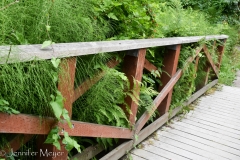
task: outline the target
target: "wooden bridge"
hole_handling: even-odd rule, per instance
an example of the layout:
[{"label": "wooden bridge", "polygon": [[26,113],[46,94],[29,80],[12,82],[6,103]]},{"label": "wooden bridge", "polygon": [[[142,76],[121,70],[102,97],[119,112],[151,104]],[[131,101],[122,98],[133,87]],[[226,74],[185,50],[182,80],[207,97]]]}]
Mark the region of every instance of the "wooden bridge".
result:
[{"label": "wooden bridge", "polygon": [[235,160],[240,160],[240,88],[223,86],[210,94],[202,97],[195,102],[191,111],[183,116],[179,116],[170,121],[167,125],[161,128],[149,137],[135,149],[130,152],[128,156],[131,156],[135,160],[185,160],[189,159],[196,160],[205,160],[209,159],[220,160],[224,160],[228,159]]},{"label": "wooden bridge", "polygon": [[[17,135],[9,143],[3,153],[7,153],[11,150],[16,151],[20,148],[21,144],[29,141],[34,135],[38,135],[37,145],[38,149],[47,149],[52,152],[56,151],[56,147],[43,144],[44,138],[55,125],[71,136],[112,138],[126,139],[125,141],[114,149],[108,154],[101,158],[103,160],[115,160],[121,157],[167,122],[181,110],[182,106],[177,107],[170,113],[168,112],[170,105],[174,86],[183,74],[191,62],[195,67],[195,72],[197,71],[200,52],[205,55],[207,62],[204,70],[206,74],[198,91],[182,105],[185,106],[190,104],[210,88],[217,84],[224,46],[228,36],[224,35],[217,36],[195,37],[182,37],[155,39],[94,42],[68,43],[56,44],[43,50],[40,49],[41,45],[0,46],[0,64],[18,62],[24,62],[34,60],[48,60],[54,58],[62,58],[60,68],[63,72],[59,73],[58,89],[62,94],[65,100],[64,107],[68,112],[70,118],[72,115],[72,106],[74,102],[88,90],[91,86],[84,88],[86,84],[95,84],[102,78],[103,74],[97,75],[91,79],[87,79],[81,84],[74,84],[77,58],[78,56],[110,52],[126,53],[123,65],[123,71],[130,81],[131,87],[139,96],[140,92],[139,85],[134,88],[134,79],[141,82],[144,69],[150,72],[159,69],[145,58],[147,49],[153,47],[161,47],[166,46],[165,51],[162,70],[166,71],[161,76],[160,80],[162,85],[159,89],[159,93],[154,100],[151,112],[146,110],[136,122],[135,118],[138,110],[138,105],[130,97],[126,97],[125,102],[130,106],[131,114],[126,114],[132,128],[127,128],[76,121],[70,121],[75,128],[70,128],[65,120],[60,122],[52,117],[47,117],[41,118],[36,115],[29,115],[23,114],[13,115],[9,115],[5,113],[0,113],[0,133],[11,133]],[[135,159],[178,159],[214,158],[214,155],[221,158],[236,159],[239,157],[239,130],[237,127],[239,123],[238,113],[240,112],[236,105],[239,100],[233,97],[239,96],[239,89],[230,89],[227,87],[223,87],[223,92],[217,91],[212,95],[208,97],[202,98],[199,106],[188,115],[189,119],[183,119],[179,123],[176,118],[168,127],[163,127],[164,131],[157,131],[154,137],[158,140],[149,143],[146,140],[143,144],[143,148],[134,150],[129,153]],[[186,63],[183,68],[178,68],[178,63],[182,44],[194,44],[194,54],[186,59]],[[88,148],[72,157],[80,160],[91,159],[104,149],[96,147]],[[147,122],[156,109],[161,114],[153,123],[146,125]],[[69,155],[62,143],[61,150],[65,155],[56,158],[60,160],[66,160]],[[113,59],[105,65],[111,68],[120,63]],[[217,62],[213,60],[211,53],[212,49],[217,51]],[[213,43],[211,48],[204,42]],[[204,105],[210,101],[210,108]],[[45,159],[53,159],[57,157],[45,157]],[[61,131],[58,135],[64,135]],[[204,39],[203,43],[198,42]],[[220,98],[216,98],[219,94]],[[219,101],[221,105],[217,105]],[[210,140],[210,137],[215,138]]]}]

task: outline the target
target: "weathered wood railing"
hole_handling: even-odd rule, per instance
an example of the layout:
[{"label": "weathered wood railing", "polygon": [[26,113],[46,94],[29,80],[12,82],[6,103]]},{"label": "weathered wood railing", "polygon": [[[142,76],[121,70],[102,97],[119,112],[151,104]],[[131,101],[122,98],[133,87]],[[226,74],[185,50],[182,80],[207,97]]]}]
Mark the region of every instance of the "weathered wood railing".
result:
[{"label": "weathered wood railing", "polygon": [[[84,84],[94,84],[104,76],[104,73],[96,75],[96,77],[85,81],[76,88],[74,88],[74,81],[76,65],[76,56],[95,54],[104,52],[125,51],[129,51],[124,60],[124,67],[123,71],[129,79],[131,84],[133,83],[133,78],[141,82],[144,68],[149,71],[158,69],[145,58],[147,48],[162,46],[167,46],[166,53],[164,59],[164,66],[163,70],[167,72],[161,75],[161,81],[163,85],[159,89],[160,92],[154,101],[154,106],[153,110],[158,110],[161,116],[151,124],[142,129],[150,117],[152,113],[147,111],[135,122],[138,106],[131,98],[126,98],[126,103],[130,106],[132,114],[128,116],[133,129],[110,126],[76,121],[71,121],[74,125],[74,129],[70,129],[66,123],[60,123],[56,124],[56,120],[50,117],[42,119],[37,116],[23,114],[11,115],[0,113],[0,133],[8,133],[23,134],[15,137],[10,143],[10,147],[15,151],[19,149],[21,143],[27,142],[34,135],[47,135],[53,126],[57,125],[69,133],[70,136],[104,137],[109,138],[116,138],[131,139],[124,143],[117,148],[117,152],[112,152],[101,159],[117,159],[157,129],[178,112],[181,108],[176,108],[170,116],[168,112],[171,101],[173,88],[183,73],[184,68],[177,71],[177,66],[181,48],[181,44],[196,43],[204,38],[206,41],[213,40],[213,41],[220,40],[224,42],[222,46],[218,46],[218,63],[214,64],[206,45],[202,45],[196,49],[196,53],[193,57],[189,57],[187,62],[192,63],[196,58],[195,67],[197,71],[199,58],[198,55],[203,50],[209,63],[206,69],[207,74],[204,83],[206,86],[197,92],[186,104],[188,104],[198,97],[208,88],[217,83],[217,79],[207,85],[210,67],[218,78],[220,66],[224,48],[224,44],[228,36],[224,35],[219,36],[163,38],[158,39],[123,40],[115,41],[90,42],[74,43],[65,43],[55,44],[47,49],[41,50],[41,45],[36,45],[4,46],[0,47],[0,64],[6,63],[6,58],[8,63],[13,63],[17,60],[23,62],[35,59],[52,59],[53,57],[64,58],[64,65],[60,65],[69,76],[63,76],[59,75],[59,79],[58,88],[66,100],[64,104],[71,118],[72,112],[72,104],[75,101],[90,88],[84,88]],[[56,151],[55,147],[43,144],[44,136],[40,136],[38,140],[39,148],[48,148],[49,151]],[[57,159],[67,159],[67,152],[62,145],[62,150],[65,154]],[[113,60],[106,65],[112,67],[116,66],[118,62]],[[139,93],[139,88],[136,88],[136,92]],[[52,159],[52,157],[44,157],[47,159]],[[137,134],[138,140],[134,139]],[[15,54],[9,54],[10,51]],[[35,124],[42,124],[40,126]]]}]

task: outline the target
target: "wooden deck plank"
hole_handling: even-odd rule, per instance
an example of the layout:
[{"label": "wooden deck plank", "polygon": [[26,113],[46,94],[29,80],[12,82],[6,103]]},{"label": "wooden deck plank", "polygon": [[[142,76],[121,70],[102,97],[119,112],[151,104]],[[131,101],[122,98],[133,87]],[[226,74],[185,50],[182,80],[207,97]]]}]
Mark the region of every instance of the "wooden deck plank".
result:
[{"label": "wooden deck plank", "polygon": [[198,123],[213,127],[214,128],[218,128],[232,133],[236,134],[240,136],[240,135],[239,131],[235,130],[231,128],[229,128],[225,126],[224,126],[211,122],[201,119],[193,117],[191,118],[189,118],[185,120],[193,121],[193,122],[198,124]]},{"label": "wooden deck plank", "polygon": [[213,153],[219,156],[223,157],[227,159],[236,158],[233,154],[234,157],[230,157],[233,155],[229,153],[221,150],[217,148],[212,147],[210,146],[196,141],[182,136],[165,131],[162,130],[157,132],[157,134],[160,136],[169,138],[174,140],[177,141],[187,144],[190,146],[196,147],[203,150],[204,151],[212,152]]},{"label": "wooden deck plank", "polygon": [[229,125],[229,121],[227,121],[220,117],[210,116],[206,114],[199,114],[196,112],[195,114],[195,111],[190,111],[186,117],[194,117],[204,119],[208,121],[210,120],[212,122],[223,125],[224,126],[228,126],[226,127],[232,128],[238,130],[240,129],[240,123],[235,122],[231,122]]},{"label": "wooden deck plank", "polygon": [[224,119],[224,120],[229,121],[235,122],[239,123],[240,122],[240,118],[238,119],[237,120],[238,116],[233,117],[232,115],[226,114],[225,113],[221,114],[219,113],[223,113],[221,111],[216,113],[216,112],[207,108],[205,109],[195,107],[193,111],[196,113],[207,114],[205,115],[213,116]]},{"label": "wooden deck plank", "polygon": [[167,158],[165,158],[156,154],[153,153],[145,150],[143,149],[136,149],[130,153],[134,154],[132,155],[137,155],[139,157],[149,160],[167,160]]},{"label": "wooden deck plank", "polygon": [[131,154],[131,156],[132,160],[147,160],[143,158],[133,154]]},{"label": "wooden deck plank", "polygon": [[[200,99],[199,104],[207,104],[212,105],[216,104],[214,105],[218,104],[222,106],[226,106],[225,105],[233,107],[237,109],[239,109],[239,106],[236,104],[239,104],[239,102],[231,101],[227,101],[227,100],[214,97],[209,98],[207,98],[211,96],[206,96],[208,97],[204,97]],[[212,101],[209,101],[210,98]],[[236,96],[234,97],[239,97],[237,96]]]},{"label": "wooden deck plank", "polygon": [[[154,140],[156,139],[151,138],[149,139],[143,143],[145,149],[146,148],[150,145],[155,146],[155,147],[170,151],[174,153],[183,157],[190,158],[188,159],[201,160],[206,160],[207,158],[195,153],[189,151],[182,147],[177,147],[173,145],[170,145],[170,144],[158,141]],[[150,142],[150,144],[146,144],[148,143]]]},{"label": "wooden deck plank", "polygon": [[194,111],[195,110],[197,110],[207,112],[212,113],[216,115],[221,116],[225,118],[226,117],[233,119],[235,119],[235,121],[239,121],[240,119],[240,117],[237,115],[233,114],[233,112],[229,111],[232,113],[229,113],[229,112],[225,110],[221,110],[217,109],[211,110],[211,107],[205,107],[199,108],[201,107],[195,107]]},{"label": "wooden deck plank", "polygon": [[149,145],[148,146],[143,148],[143,150],[150,152],[154,154],[156,154],[163,157],[170,159],[183,160],[188,160],[189,158],[184,157],[175,153],[173,152],[175,151],[171,151],[167,149],[169,148],[163,149],[159,148],[155,146]]},{"label": "wooden deck plank", "polygon": [[[240,139],[236,138],[234,138],[230,136],[226,133],[223,133],[222,130],[218,131],[217,131],[213,129],[214,130],[209,130],[205,128],[203,128],[200,126],[196,126],[186,123],[184,123],[180,121],[176,122],[173,123],[179,126],[184,127],[190,130],[198,131],[199,133],[203,133],[209,135],[210,135],[226,140],[240,145]],[[171,125],[173,128],[172,124]]]},{"label": "wooden deck plank", "polygon": [[[215,106],[215,104],[204,104],[203,103],[199,104],[196,108],[205,109],[211,109],[210,112],[213,111],[220,111],[224,113],[228,113],[230,117],[232,115],[238,116],[239,114],[239,113],[238,109],[232,108],[231,106],[223,104],[218,106]],[[229,106],[229,108],[227,108],[225,107]]]},{"label": "wooden deck plank", "polygon": [[239,151],[240,153],[240,144],[235,143],[224,139],[222,136],[222,135],[213,134],[211,135],[212,134],[207,134],[203,131],[199,129],[198,130],[194,130],[190,128],[184,126],[180,126],[178,123],[174,123],[169,126],[172,127],[176,130],[187,133],[192,135],[197,136],[204,139],[216,142],[217,143],[224,145]]},{"label": "wooden deck plank", "polygon": [[230,93],[234,93],[232,92],[236,93],[239,93],[240,95],[240,88],[233,87],[229,86],[225,86],[223,87],[222,87],[221,91],[223,92]]},{"label": "wooden deck plank", "polygon": [[212,117],[213,118],[209,117],[211,118],[207,117],[204,117],[204,115],[200,116],[202,115],[191,115],[189,114],[185,116],[185,118],[190,119],[197,119],[201,121],[206,121],[204,122],[212,123],[218,125],[219,125],[228,129],[229,130],[233,130],[231,131],[238,133],[236,134],[240,134],[240,128],[239,128],[235,126],[230,123],[228,124],[227,122],[225,123],[217,120]]},{"label": "wooden deck plank", "polygon": [[191,139],[198,142],[205,144],[212,147],[217,148],[221,150],[229,153],[230,154],[234,155],[234,157],[238,157],[240,160],[240,151],[230,147],[224,145],[214,141],[207,139],[205,139],[201,137],[198,135],[194,135],[190,133],[185,132],[178,130],[167,127],[164,127],[165,131],[182,136],[186,138]]},{"label": "wooden deck plank", "polygon": [[213,95],[209,95],[209,97],[212,97],[216,99],[222,99],[227,101],[239,103],[240,101],[240,99],[236,99],[237,94],[236,96],[230,95],[226,95],[226,93],[222,94],[220,93],[222,92],[219,93],[216,95],[217,94]]},{"label": "wooden deck plank", "polygon": [[212,119],[220,122],[221,123],[228,124],[229,121],[231,121],[231,126],[232,124],[233,128],[237,128],[240,129],[240,119],[239,121],[235,120],[234,122],[234,118],[225,119],[229,116],[224,116],[220,117],[212,115],[201,113],[203,112],[197,112],[197,110],[192,110],[194,111],[191,111],[187,114],[194,117],[200,117],[208,119]]},{"label": "wooden deck plank", "polygon": [[161,128],[153,135],[142,143],[144,147],[143,149],[138,149],[138,153],[142,150],[148,151],[147,154],[157,154],[170,159],[179,159],[176,155],[182,158],[193,159],[210,159],[219,160],[223,159],[240,160],[240,104],[240,98],[236,98],[240,95],[240,88],[226,87],[224,85],[222,91],[216,91],[212,94],[200,98],[195,105],[193,110],[192,110],[184,116],[175,117],[167,126]]},{"label": "wooden deck plank", "polygon": [[219,160],[226,160],[226,158],[225,158],[213,153],[214,152],[210,152],[206,150],[201,149],[203,148],[198,148],[198,145],[194,146],[188,144],[183,141],[184,142],[178,141],[177,140],[162,136],[160,137],[158,134],[159,138],[157,141],[160,141],[156,143],[167,143],[167,144],[181,148],[182,148],[191,152],[197,154],[201,155],[203,157],[207,157],[205,158],[212,159],[217,158]]},{"label": "wooden deck plank", "polygon": [[223,129],[212,126],[206,125],[201,123],[197,123],[194,121],[193,121],[186,119],[182,119],[181,122],[187,124],[195,126],[201,128],[212,131],[219,132],[223,134],[228,135],[230,137],[237,139],[239,139],[240,136],[237,134],[224,130]]},{"label": "wooden deck plank", "polygon": [[[200,104],[217,105],[224,106],[226,105],[230,107],[228,108],[232,108],[232,107],[236,109],[240,109],[240,106],[236,105],[240,103],[236,102],[230,101],[231,102],[221,99],[214,98],[214,101],[209,101],[208,99],[210,98],[206,97],[203,97],[198,103],[198,104],[202,105]],[[213,99],[212,97],[211,99]]]}]

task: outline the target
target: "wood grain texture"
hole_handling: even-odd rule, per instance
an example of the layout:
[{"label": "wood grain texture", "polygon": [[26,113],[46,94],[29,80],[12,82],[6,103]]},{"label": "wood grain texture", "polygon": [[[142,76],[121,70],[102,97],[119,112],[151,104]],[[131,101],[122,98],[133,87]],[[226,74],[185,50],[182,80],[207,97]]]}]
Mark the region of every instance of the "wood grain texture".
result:
[{"label": "wood grain texture", "polygon": [[150,72],[157,70],[159,69],[150,62],[146,59],[145,58],[144,68]]},{"label": "wood grain texture", "polygon": [[98,145],[91,146],[85,149],[80,153],[77,154],[72,157],[71,156],[71,160],[77,160],[75,159],[80,160],[88,160],[92,158],[104,150],[104,147],[98,144]]},{"label": "wood grain texture", "polygon": [[[166,53],[164,55],[163,66],[162,70],[164,71],[161,76],[160,81],[161,79],[162,86],[159,87],[159,91],[161,91],[167,84],[173,75],[176,73],[178,64],[179,57],[180,55],[181,45],[175,45],[174,48],[175,46],[174,50],[172,49],[167,48],[166,51]],[[167,95],[159,105],[158,108],[159,115],[163,115],[164,113],[168,112],[169,108],[171,102],[173,89],[171,89]]]},{"label": "wood grain texture", "polygon": [[215,35],[211,36],[207,36],[185,37],[161,38],[151,39],[125,40],[108,41],[92,42],[67,43],[59,43],[52,46],[54,50],[50,47],[41,50],[41,44],[33,45],[20,45],[11,47],[11,53],[9,56],[10,46],[0,46],[0,64],[6,63],[8,58],[8,63],[20,62],[25,61],[30,61],[36,59],[52,59],[53,57],[58,58],[70,57],[77,56],[93,54],[106,52],[110,52],[130,50],[144,48],[148,48],[158,46],[163,46],[180,44],[191,43],[197,42],[205,38],[205,40],[220,39],[225,39],[229,37],[225,35]]},{"label": "wood grain texture", "polygon": [[153,113],[157,108],[159,105],[172,89],[177,82],[181,76],[182,74],[182,70],[179,70],[171,79],[165,86],[155,99],[153,102],[154,106],[151,111],[146,111],[140,118],[137,122],[135,126],[136,130],[136,133],[139,133],[140,131],[146,123]]},{"label": "wood grain texture", "polygon": [[203,49],[206,56],[210,65],[217,77],[219,77],[218,69],[217,68],[214,63],[210,54],[205,44],[203,48]]},{"label": "wood grain texture", "polygon": [[[149,157],[157,155],[170,159],[200,159],[198,160],[206,159],[223,160],[227,159],[236,160],[240,159],[240,120],[239,116],[240,110],[239,102],[235,101],[229,101],[228,98],[235,100],[237,95],[240,96],[240,88],[228,87],[223,86],[222,90],[218,90],[206,96],[201,97],[198,103],[196,103],[194,109],[185,115],[176,117],[165,126],[161,128],[147,139],[140,144],[141,148],[131,151],[131,153],[137,153],[141,156],[141,151],[145,152],[144,156]],[[208,87],[216,84],[217,80],[209,84],[190,98],[188,102],[185,102],[185,105],[189,104],[195,99],[206,91]],[[223,112],[225,108],[226,112]],[[174,109],[174,114],[176,114]]]},{"label": "wood grain texture", "polygon": [[[145,57],[146,53],[146,49],[139,49],[141,50],[137,50],[137,56],[127,55],[124,58],[124,62],[123,71],[127,77],[130,83],[130,89],[134,90],[134,91],[139,97],[140,93],[140,86],[139,82],[143,81],[142,80],[143,71],[144,67]],[[138,104],[129,96],[128,95],[125,99],[125,102],[130,109],[131,110],[131,114],[130,115],[127,111],[126,113],[129,120],[131,126],[133,126],[135,125],[136,117],[138,109]],[[135,50],[129,52],[133,53],[135,52]],[[125,106],[122,108],[124,109],[127,107]]]},{"label": "wood grain texture", "polygon": [[[73,121],[71,121],[74,126],[74,129],[70,129],[68,125],[65,121],[57,123],[56,119],[52,118],[41,118],[37,116],[25,115],[26,114],[11,115],[0,113],[0,133],[12,133],[33,134],[48,134],[52,127],[56,125],[68,132],[70,136],[78,136],[95,137],[116,138],[124,138],[131,139],[132,137],[132,132],[130,129],[118,127],[109,126],[83,122]],[[64,133],[60,133],[61,136]]]}]

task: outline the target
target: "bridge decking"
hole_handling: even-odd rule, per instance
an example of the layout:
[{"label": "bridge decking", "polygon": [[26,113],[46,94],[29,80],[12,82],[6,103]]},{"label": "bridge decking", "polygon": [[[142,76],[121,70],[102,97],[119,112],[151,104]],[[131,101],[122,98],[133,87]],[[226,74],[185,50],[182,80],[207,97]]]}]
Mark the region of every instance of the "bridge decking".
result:
[{"label": "bridge decking", "polygon": [[161,128],[143,142],[135,149],[130,152],[133,160],[164,160],[168,159],[173,160],[183,160],[190,159],[197,160],[214,159],[219,160],[223,159],[240,160],[240,92],[240,88],[223,86],[222,89],[211,94],[200,98],[192,111],[191,111],[183,117],[179,116],[175,118],[167,125]]}]

